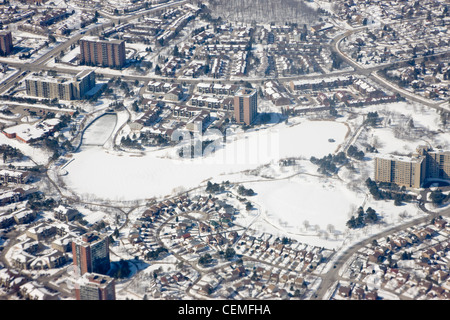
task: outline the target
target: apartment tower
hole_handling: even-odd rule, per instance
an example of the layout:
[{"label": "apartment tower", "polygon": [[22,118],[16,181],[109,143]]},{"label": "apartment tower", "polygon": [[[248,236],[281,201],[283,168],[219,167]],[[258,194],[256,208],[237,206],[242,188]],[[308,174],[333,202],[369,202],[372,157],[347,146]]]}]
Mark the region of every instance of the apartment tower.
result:
[{"label": "apartment tower", "polygon": [[108,236],[99,234],[95,232],[88,232],[72,242],[73,264],[79,268],[81,275],[88,273],[95,273],[106,274],[110,268],[109,245]]},{"label": "apartment tower", "polygon": [[242,123],[248,125],[252,124],[257,115],[257,91],[254,89],[246,88],[242,88],[237,91],[234,97],[234,113],[235,119],[237,123]]},{"label": "apartment tower", "polygon": [[1,31],[0,34],[0,54],[1,56],[5,56],[9,55],[12,51],[13,49],[12,36],[10,31]]},{"label": "apartment tower", "polygon": [[121,40],[101,40],[96,37],[83,37],[80,41],[80,63],[86,65],[106,67],[117,68],[119,69],[123,67],[125,63],[125,42]]},{"label": "apartment tower", "polygon": [[45,77],[37,76],[30,76],[25,81],[27,95],[49,99],[72,100],[76,100],[83,99],[88,91],[95,86],[95,73],[91,70],[84,70],[73,76],[66,77],[60,76],[49,76]]},{"label": "apartment tower", "polygon": [[375,181],[382,182],[394,183],[400,186],[404,186],[410,188],[420,188],[425,179],[426,165],[426,160],[424,156],[419,156],[410,158],[400,156],[388,155],[386,156],[379,156],[375,158]]},{"label": "apartment tower", "polygon": [[450,151],[440,150],[435,150],[426,146],[419,146],[412,157],[408,157],[388,155],[383,155],[375,157],[375,181],[382,182],[387,182],[394,183],[400,186],[404,186],[414,188],[420,188],[422,183],[427,179],[435,179],[450,180]]}]

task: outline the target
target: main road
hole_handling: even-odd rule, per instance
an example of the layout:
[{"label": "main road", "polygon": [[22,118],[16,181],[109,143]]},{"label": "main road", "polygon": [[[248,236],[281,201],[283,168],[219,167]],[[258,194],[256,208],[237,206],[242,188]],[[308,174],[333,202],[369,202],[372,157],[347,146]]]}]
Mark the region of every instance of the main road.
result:
[{"label": "main road", "polygon": [[312,298],[312,300],[327,300],[330,293],[330,289],[333,289],[336,283],[341,279],[340,273],[342,272],[346,262],[356,253],[361,249],[377,239],[383,238],[393,234],[423,223],[429,222],[438,216],[443,216],[450,217],[450,208],[438,213],[432,212],[424,216],[398,226],[393,227],[375,235],[369,237],[357,243],[353,244],[342,252],[338,252],[334,258],[334,260],[329,261],[334,266],[325,274],[318,274],[322,279],[322,280],[315,294]]},{"label": "main road", "polygon": [[[0,61],[8,64],[18,69],[18,71],[6,80],[0,87],[0,94],[4,94],[9,88],[22,78],[29,72],[44,70],[52,70],[64,73],[78,73],[81,69],[76,67],[46,66],[46,63],[51,59],[59,55],[61,51],[66,49],[78,41],[87,33],[93,33],[100,29],[108,28],[118,23],[126,23],[131,20],[168,7],[184,4],[187,0],[182,1],[174,1],[138,13],[123,17],[108,17],[109,21],[104,23],[92,25],[87,30],[79,32],[65,41],[57,45],[46,53],[32,62],[28,63],[10,61],[7,59],[0,59]],[[365,27],[349,30],[333,39],[330,45],[331,50],[335,52],[355,70],[349,71],[344,71],[321,75],[279,78],[275,79],[283,82],[300,79],[310,79],[341,76],[355,74],[366,75],[384,87],[399,94],[404,97],[413,101],[419,102],[429,107],[440,109],[439,105],[400,88],[380,77],[375,73],[380,70],[394,64],[394,63],[378,66],[365,68],[360,65],[348,57],[340,50],[339,46],[342,40],[347,37],[356,32],[363,31]],[[335,284],[340,278],[339,273],[346,261],[359,250],[374,240],[424,222],[430,221],[433,215],[428,215],[402,225],[395,227],[368,238],[347,248],[343,251],[338,253],[333,261],[333,267],[324,275],[320,275],[322,280],[316,293],[312,299],[319,300],[327,299],[327,293]],[[137,76],[118,73],[105,69],[97,70],[97,72],[102,74],[107,77],[112,77],[119,76],[129,80],[147,81],[151,79],[165,79],[161,77]],[[267,78],[249,79],[244,78],[240,79],[216,80],[225,83],[229,83],[241,80],[259,83],[263,80],[270,80]],[[194,79],[182,79],[183,81],[193,83],[206,80]],[[450,209],[445,210],[440,215],[450,216]]]},{"label": "main road", "polygon": [[[365,68],[346,55],[340,48],[341,42],[352,34],[366,30],[369,27],[360,27],[348,31],[334,38],[331,42],[330,47],[331,51],[336,53],[348,64],[355,70],[355,73],[367,76],[380,85],[390,91],[396,93],[405,98],[439,110],[450,111],[442,106],[443,102],[433,102],[428,99],[419,96],[404,89],[400,88],[377,74],[377,71],[393,66],[406,61],[398,61],[373,67]],[[444,53],[435,54],[427,57],[436,56],[434,57],[443,55],[446,56],[450,54],[450,52],[442,52]],[[413,59],[417,62],[421,61],[426,57],[420,57]]]},{"label": "main road", "polygon": [[184,4],[189,0],[181,0],[177,1],[171,1],[167,3],[155,6],[149,9],[128,16],[116,17],[106,16],[110,20],[107,22],[94,24],[89,26],[84,30],[77,32],[65,41],[59,44],[32,62],[17,62],[6,59],[0,59],[0,62],[5,63],[13,67],[19,68],[17,72],[0,85],[0,95],[5,93],[8,90],[29,71],[53,70],[68,73],[77,73],[81,70],[77,68],[71,68],[49,67],[45,65],[49,60],[58,56],[59,56],[60,52],[68,48],[73,44],[78,42],[83,37],[87,34],[92,34],[102,29],[111,27],[119,23],[126,23],[137,18],[171,7]]}]

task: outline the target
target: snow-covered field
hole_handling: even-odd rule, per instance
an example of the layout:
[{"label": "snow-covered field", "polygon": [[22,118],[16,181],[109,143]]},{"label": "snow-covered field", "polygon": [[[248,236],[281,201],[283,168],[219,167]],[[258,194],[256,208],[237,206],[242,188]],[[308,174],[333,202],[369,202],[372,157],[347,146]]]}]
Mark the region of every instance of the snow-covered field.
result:
[{"label": "snow-covered field", "polygon": [[335,229],[345,230],[345,222],[349,219],[349,214],[354,214],[355,206],[363,204],[365,197],[365,193],[349,190],[344,183],[336,179],[332,179],[313,177],[305,175],[300,175],[290,179],[260,183],[256,182],[245,185],[251,188],[257,193],[254,200],[260,204],[263,209],[268,212],[273,222],[283,228],[299,234],[305,233],[310,226],[316,228],[323,230],[331,229],[331,225]]}]

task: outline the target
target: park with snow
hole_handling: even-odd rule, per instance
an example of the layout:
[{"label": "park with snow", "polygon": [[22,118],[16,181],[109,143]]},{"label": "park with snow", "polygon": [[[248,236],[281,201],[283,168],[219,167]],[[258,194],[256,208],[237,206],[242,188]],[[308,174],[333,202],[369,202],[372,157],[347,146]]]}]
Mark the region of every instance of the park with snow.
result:
[{"label": "park with snow", "polygon": [[[113,202],[143,203],[151,199],[159,200],[188,191],[194,193],[204,193],[207,181],[219,183],[226,181],[253,189],[256,195],[249,198],[255,209],[249,212],[242,208],[236,222],[263,232],[289,237],[305,243],[333,248],[338,248],[349,239],[365,236],[422,214],[414,203],[406,203],[395,207],[392,202],[372,200],[363,182],[373,175],[373,154],[367,152],[363,161],[355,162],[352,170],[342,166],[336,176],[325,176],[318,173],[317,168],[309,159],[313,156],[319,158],[342,151],[347,144],[352,143],[362,148],[367,142],[376,145],[379,153],[393,152],[407,154],[414,151],[417,146],[417,139],[404,138],[405,132],[399,133],[406,120],[414,118],[415,128],[410,128],[409,136],[413,137],[416,131],[420,133],[430,132],[439,126],[439,117],[437,113],[409,103],[397,103],[388,105],[368,107],[367,112],[376,110],[386,122],[377,128],[361,128],[364,116],[342,116],[334,120],[311,116],[291,118],[287,121],[261,126],[242,132],[227,131],[226,139],[208,130],[202,136],[188,135],[193,139],[203,139],[208,136],[215,137],[214,150],[191,159],[179,157],[178,152],[183,145],[161,148],[147,148],[143,151],[133,152],[112,148],[112,139],[118,139],[113,133],[127,121],[123,115],[107,115],[94,122],[85,132],[80,150],[72,155],[72,160],[64,168],[66,174],[62,177],[67,190],[85,200],[96,200]],[[374,208],[381,217],[381,223],[361,230],[349,230],[345,224],[360,206]],[[449,140],[447,132],[440,132],[422,136],[423,141],[442,144]],[[280,167],[279,159],[296,158],[295,166]]]}]

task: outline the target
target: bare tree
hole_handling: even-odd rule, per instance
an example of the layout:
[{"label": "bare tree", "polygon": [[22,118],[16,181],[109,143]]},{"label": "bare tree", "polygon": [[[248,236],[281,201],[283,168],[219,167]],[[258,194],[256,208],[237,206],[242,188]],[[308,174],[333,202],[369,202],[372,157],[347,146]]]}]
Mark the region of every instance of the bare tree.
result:
[{"label": "bare tree", "polygon": [[318,18],[318,11],[309,6],[302,0],[229,0],[225,1],[215,0],[210,0],[210,6],[213,16],[220,17],[225,20],[249,23],[258,22],[270,23],[271,22],[283,24],[289,22],[304,24],[309,24],[315,22]]},{"label": "bare tree", "polygon": [[309,228],[310,224],[308,220],[304,220],[303,223],[305,230],[307,230]]}]

